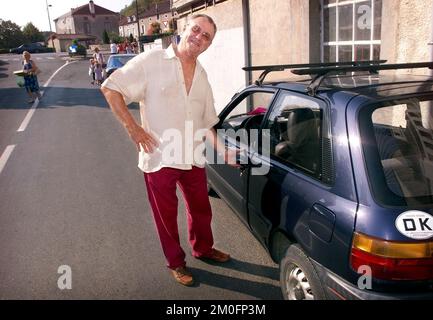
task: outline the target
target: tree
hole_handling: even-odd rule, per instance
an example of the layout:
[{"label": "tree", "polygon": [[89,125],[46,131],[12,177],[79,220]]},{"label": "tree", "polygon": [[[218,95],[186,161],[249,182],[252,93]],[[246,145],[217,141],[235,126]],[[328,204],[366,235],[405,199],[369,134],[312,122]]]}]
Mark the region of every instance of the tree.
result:
[{"label": "tree", "polygon": [[23,29],[23,34],[26,40],[26,42],[36,42],[43,41],[45,40],[42,33],[30,22],[26,24]]},{"label": "tree", "polygon": [[24,36],[23,33],[18,25],[9,20],[7,21],[2,20],[0,24],[0,48],[13,48],[23,44],[24,40]]},{"label": "tree", "polygon": [[[165,0],[137,0],[138,12],[140,14],[147,10],[152,6],[154,6],[158,3],[159,3]],[[120,11],[121,15],[126,16],[131,16],[136,14],[136,9],[135,0],[132,0],[131,4]]]},{"label": "tree", "polygon": [[104,44],[108,44],[110,41],[110,39],[106,30],[104,28],[103,36],[102,34],[102,39]]},{"label": "tree", "polygon": [[156,22],[152,22],[151,25],[152,30],[152,34],[160,34],[161,32],[161,24],[159,22],[155,21]]},{"label": "tree", "polygon": [[115,43],[120,43],[124,41],[123,37],[119,36],[116,32],[110,32],[109,35],[109,39]]}]

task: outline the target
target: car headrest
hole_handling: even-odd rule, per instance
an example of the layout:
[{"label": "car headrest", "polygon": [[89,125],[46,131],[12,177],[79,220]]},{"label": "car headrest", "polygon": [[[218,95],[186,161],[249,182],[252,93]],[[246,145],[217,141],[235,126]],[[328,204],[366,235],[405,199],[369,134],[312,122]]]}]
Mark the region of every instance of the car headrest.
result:
[{"label": "car headrest", "polygon": [[313,111],[309,108],[299,108],[288,111],[287,116],[287,136],[288,140],[296,144],[301,143],[309,136],[315,133],[315,117]]}]

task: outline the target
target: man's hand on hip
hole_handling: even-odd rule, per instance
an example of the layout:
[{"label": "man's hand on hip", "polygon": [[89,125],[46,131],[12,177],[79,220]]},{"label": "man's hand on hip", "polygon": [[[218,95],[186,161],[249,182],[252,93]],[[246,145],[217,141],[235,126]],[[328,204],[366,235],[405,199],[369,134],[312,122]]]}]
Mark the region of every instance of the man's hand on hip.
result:
[{"label": "man's hand on hip", "polygon": [[131,138],[136,145],[138,151],[140,151],[140,144],[143,148],[144,152],[148,153],[152,153],[157,146],[159,145],[157,141],[151,134],[151,133],[145,131],[141,126],[137,125],[135,125],[132,129],[128,129],[128,132]]}]

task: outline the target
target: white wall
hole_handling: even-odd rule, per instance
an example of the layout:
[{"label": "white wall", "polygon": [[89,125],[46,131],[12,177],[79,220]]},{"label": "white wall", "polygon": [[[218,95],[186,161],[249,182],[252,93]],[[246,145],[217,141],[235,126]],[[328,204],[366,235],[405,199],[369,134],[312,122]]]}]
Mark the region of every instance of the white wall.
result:
[{"label": "white wall", "polygon": [[209,80],[213,90],[215,101],[215,106],[218,114],[223,109],[230,100],[234,93],[245,86],[245,73],[241,68],[245,66],[243,28],[233,28],[231,29],[218,30],[211,46],[199,58],[208,75]]}]

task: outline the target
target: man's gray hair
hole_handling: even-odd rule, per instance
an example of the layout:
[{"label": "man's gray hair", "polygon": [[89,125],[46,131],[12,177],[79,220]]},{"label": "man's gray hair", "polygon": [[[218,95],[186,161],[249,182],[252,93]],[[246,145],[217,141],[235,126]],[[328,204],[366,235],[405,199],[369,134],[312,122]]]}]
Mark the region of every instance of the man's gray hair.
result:
[{"label": "man's gray hair", "polygon": [[203,18],[207,19],[209,23],[213,26],[215,35],[217,31],[217,27],[216,24],[213,19],[209,16],[205,14],[201,14],[201,13],[199,14],[194,14],[188,19],[188,23],[189,22],[195,19],[199,18]]}]

